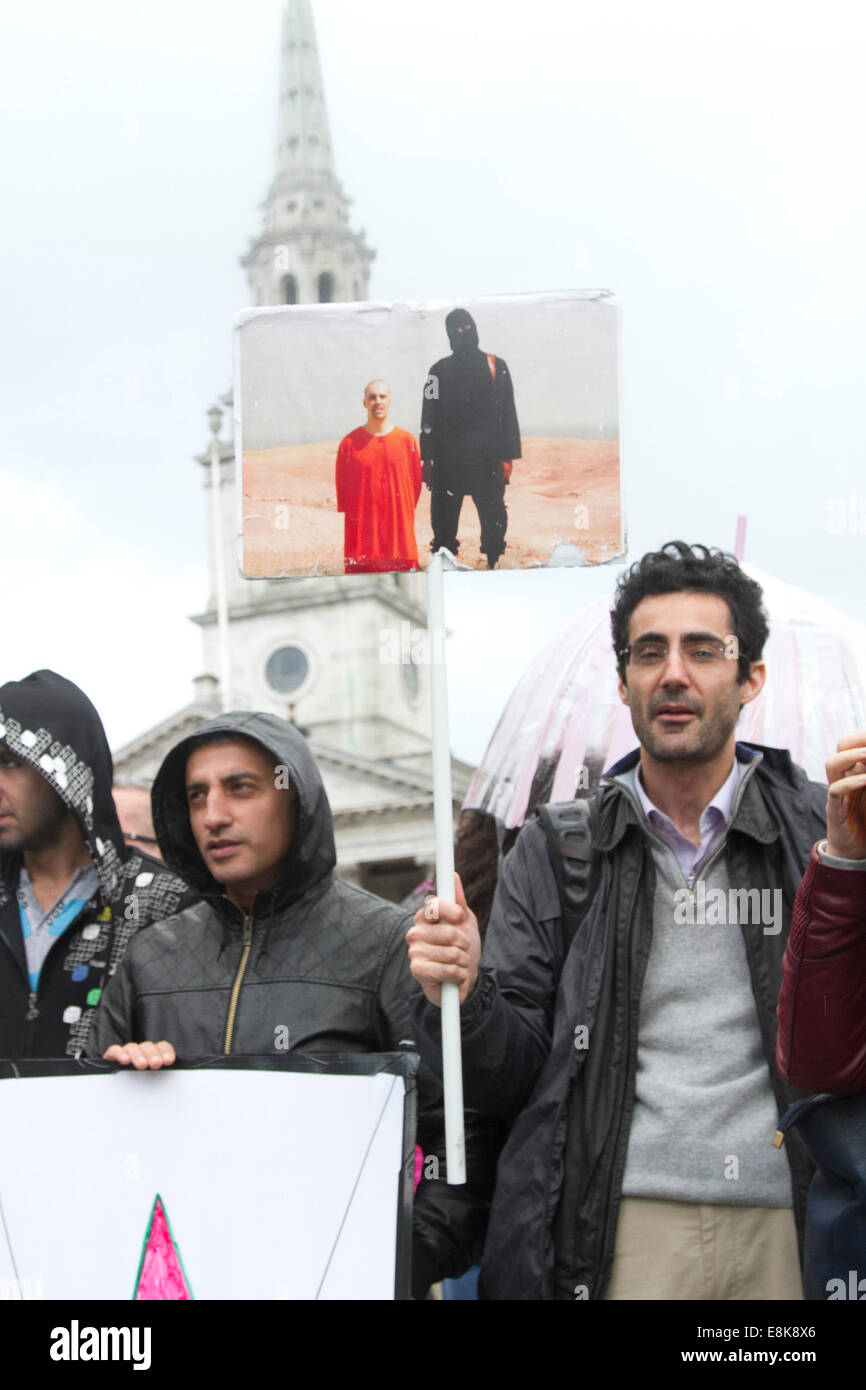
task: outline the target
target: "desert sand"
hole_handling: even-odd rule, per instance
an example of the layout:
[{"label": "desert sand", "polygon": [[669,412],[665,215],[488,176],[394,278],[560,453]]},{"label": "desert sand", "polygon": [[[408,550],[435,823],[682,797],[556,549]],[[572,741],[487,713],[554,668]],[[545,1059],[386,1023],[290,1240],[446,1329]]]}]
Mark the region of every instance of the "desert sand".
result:
[{"label": "desert sand", "polygon": [[[610,560],[621,551],[621,510],[618,444],[572,438],[527,437],[523,441],[523,457],[516,461],[505,495],[508,516],[507,547],[497,569],[527,568],[546,563],[557,544],[564,542],[578,546],[588,564]],[[338,441],[243,452],[244,574],[251,578],[343,573],[343,515],[336,511],[334,472]],[[488,568],[479,548],[480,530],[476,509],[468,496],[464,501],[459,524],[459,562],[474,569]],[[421,569],[430,562],[430,493],[423,487],[416,512],[416,531]]]}]

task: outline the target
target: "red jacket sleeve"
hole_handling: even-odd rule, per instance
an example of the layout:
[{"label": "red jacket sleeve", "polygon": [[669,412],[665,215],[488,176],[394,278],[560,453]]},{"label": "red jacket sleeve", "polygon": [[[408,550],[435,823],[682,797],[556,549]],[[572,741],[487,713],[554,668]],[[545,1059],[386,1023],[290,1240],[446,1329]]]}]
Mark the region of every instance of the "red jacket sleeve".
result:
[{"label": "red jacket sleeve", "polygon": [[815,847],[794,904],[791,931],[783,962],[783,980],[778,1004],[777,1065],[781,1074],[793,1084],[806,1090],[851,1093],[866,1090],[866,872],[834,868],[820,863]]}]

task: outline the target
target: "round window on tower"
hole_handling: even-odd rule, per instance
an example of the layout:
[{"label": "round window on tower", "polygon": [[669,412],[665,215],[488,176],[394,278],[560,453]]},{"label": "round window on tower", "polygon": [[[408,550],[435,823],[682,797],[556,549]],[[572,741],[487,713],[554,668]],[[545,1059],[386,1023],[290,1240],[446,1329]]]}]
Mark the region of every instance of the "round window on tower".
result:
[{"label": "round window on tower", "polygon": [[277,649],[269,658],[266,665],[266,679],[271,688],[281,694],[289,694],[297,691],[306,679],[309,672],[309,663],[307,655],[297,646],[287,646]]}]

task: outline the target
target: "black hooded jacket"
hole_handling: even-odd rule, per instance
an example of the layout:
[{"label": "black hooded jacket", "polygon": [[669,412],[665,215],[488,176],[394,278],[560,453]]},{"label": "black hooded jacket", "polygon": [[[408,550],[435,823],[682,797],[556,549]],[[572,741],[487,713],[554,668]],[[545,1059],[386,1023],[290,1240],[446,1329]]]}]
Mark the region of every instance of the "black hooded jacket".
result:
[{"label": "black hooded jacket", "polygon": [[[412,917],[400,908],[337,878],[332,815],[319,770],[301,734],[287,721],[268,714],[229,713],[204,724],[195,734],[223,733],[248,736],[265,748],[295,794],[295,828],[282,876],[272,891],[258,893],[248,919],[226,898],[206,867],[190,830],[184,779],[190,739],[182,741],[165,759],[153,786],[154,825],[164,858],[202,897],[196,904],[139,936],[133,943],[100,1008],[91,1044],[92,1055],[101,1056],[109,1045],[135,1040],[169,1040],[181,1061],[229,1052],[257,1056],[292,1052],[339,1053],[414,1050],[410,1003],[421,990],[410,975],[405,935]],[[435,1278],[461,1274],[480,1253],[490,1184],[486,1183],[457,1188],[436,1180],[422,1182],[416,1203],[412,1285],[420,1297]],[[418,1141],[445,1177],[440,1083],[423,1064],[419,1074]],[[467,1123],[469,1179],[490,1169],[488,1125]]]},{"label": "black hooded jacket", "polygon": [[[404,934],[409,924],[403,910],[337,878],[332,816],[321,775],[303,737],[285,719],[262,713],[230,713],[210,721],[170,751],[155,779],[152,795],[155,832],[166,862],[201,895],[196,904],[139,938],[107,992],[93,1036],[93,1051],[133,1039],[170,1040],[181,1060],[225,1053],[276,1055],[286,1052],[397,1051],[412,1034],[409,1016],[410,980]],[[205,865],[190,829],[184,772],[192,738],[214,732],[251,737],[270,753],[295,797],[295,830],[280,879],[272,890],[258,893],[248,918],[226,896]]]},{"label": "black hooded jacket", "polygon": [[0,851],[0,1056],[7,1058],[75,1056],[85,1049],[96,1007],[107,983],[138,929],[171,914],[194,897],[185,884],[157,860],[129,848],[124,841],[111,793],[114,766],[101,721],[92,703],[76,685],[50,670],[42,670],[0,687],[0,748],[36,769],[77,819],[99,879],[98,891],[54,943],[44,961],[36,993],[31,995],[17,896],[22,854]]}]

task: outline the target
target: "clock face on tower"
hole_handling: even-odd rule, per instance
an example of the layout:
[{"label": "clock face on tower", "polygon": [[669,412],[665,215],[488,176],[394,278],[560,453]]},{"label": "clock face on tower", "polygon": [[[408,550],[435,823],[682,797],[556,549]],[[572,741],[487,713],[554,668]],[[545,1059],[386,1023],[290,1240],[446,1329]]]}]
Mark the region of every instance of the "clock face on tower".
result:
[{"label": "clock face on tower", "polygon": [[309,670],[309,662],[305,653],[298,646],[285,646],[276,650],[268,659],[265,672],[267,682],[274,691],[281,694],[289,694],[295,692],[306,680]]}]

